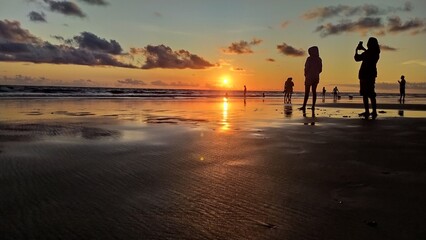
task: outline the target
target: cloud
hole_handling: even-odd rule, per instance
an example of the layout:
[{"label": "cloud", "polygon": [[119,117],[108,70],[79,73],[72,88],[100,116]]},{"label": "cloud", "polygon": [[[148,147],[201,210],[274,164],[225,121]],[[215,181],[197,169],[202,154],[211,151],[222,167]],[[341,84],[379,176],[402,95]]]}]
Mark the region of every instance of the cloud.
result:
[{"label": "cloud", "polygon": [[76,16],[82,18],[86,17],[86,16],[82,11],[78,5],[73,2],[67,1],[59,1],[49,0],[45,0],[43,1],[49,5],[49,7],[50,11],[54,12],[58,12],[69,16]]},{"label": "cloud", "polygon": [[262,41],[263,40],[254,38],[253,40],[249,42],[242,40],[241,41],[232,43],[231,45],[224,49],[221,50],[225,53],[234,54],[248,54],[253,53],[251,47],[260,44]]},{"label": "cloud", "polygon": [[39,13],[34,11],[31,11],[28,15],[31,21],[36,22],[47,22],[45,18],[45,14],[42,12]]},{"label": "cloud", "polygon": [[41,39],[31,34],[28,30],[24,29],[21,28],[20,23],[19,21],[0,20],[0,42],[7,41],[22,43],[41,43],[42,41]]},{"label": "cloud", "polygon": [[281,24],[281,28],[287,28],[290,23],[290,21],[283,21]]},{"label": "cloud", "polygon": [[[325,37],[331,35],[337,35],[346,32],[357,32],[363,35],[370,33],[376,35],[383,36],[387,33],[398,33],[410,30],[413,35],[421,33],[426,33],[426,21],[417,18],[404,22],[397,16],[389,17],[386,26],[384,25],[382,17],[392,13],[403,12],[409,12],[414,8],[410,2],[406,2],[403,6],[397,7],[381,7],[371,4],[367,4],[356,6],[340,5],[320,7],[305,12],[302,17],[308,20],[314,19],[323,20],[338,17],[343,20],[337,23],[330,22],[319,26],[316,28],[315,32],[319,32],[322,37]],[[353,17],[358,17],[358,20],[353,19]]]},{"label": "cloud", "polygon": [[422,66],[426,67],[426,60],[418,59],[414,59],[416,60],[411,60],[403,62],[402,64],[406,65],[411,64],[413,64]]},{"label": "cloud", "polygon": [[367,17],[383,15],[390,13],[398,12],[400,11],[407,12],[411,11],[413,7],[410,2],[406,2],[403,6],[399,7],[395,7],[381,8],[375,5],[370,4],[366,4],[359,6],[354,6],[342,5],[332,6],[320,7],[310,10],[306,12],[302,15],[303,18],[308,20],[315,19],[323,20],[334,17],[347,17],[358,16]]},{"label": "cloud", "polygon": [[138,68],[135,66],[121,62],[109,53],[115,54],[121,52],[121,48],[118,43],[112,40],[109,42],[92,34],[81,35],[84,36],[89,36],[88,40],[84,37],[79,40],[80,47],[76,48],[72,46],[64,45],[55,45],[45,41],[45,42],[33,35],[27,30],[21,28],[20,23],[16,21],[0,21],[0,61],[15,61],[39,63],[68,64],[72,64],[94,66],[100,65],[130,68]]},{"label": "cloud", "polygon": [[113,40],[108,41],[99,37],[92,33],[88,32],[82,32],[80,36],[76,36],[73,38],[75,42],[79,45],[80,48],[84,48],[95,51],[101,51],[106,53],[115,54],[119,54],[123,51],[120,45],[117,41]]},{"label": "cloud", "polygon": [[154,16],[160,18],[162,17],[162,14],[159,12],[154,12]]},{"label": "cloud", "polygon": [[[114,40],[107,40],[89,32],[84,32],[70,39],[65,39],[60,36],[51,36],[61,43],[57,45],[40,39],[33,35],[27,29],[22,29],[18,21],[0,21],[0,61],[41,63],[64,64],[71,64],[93,66],[110,66],[128,68],[140,68],[145,69],[160,68],[183,69],[203,69],[216,66],[200,57],[185,50],[174,51],[169,47],[162,45],[155,46],[149,45],[144,48],[132,48],[130,53],[122,53],[123,50],[118,42]],[[135,66],[134,63],[139,63],[132,58],[135,54],[140,54],[145,58],[145,62],[142,67]],[[130,64],[122,61],[130,61],[125,57],[131,57]]]},{"label": "cloud", "polygon": [[13,76],[4,76],[0,77],[0,80],[4,82],[4,84],[19,85],[41,85],[46,84],[50,82],[50,80],[44,77],[35,77],[23,75],[17,75]]},{"label": "cloud", "polygon": [[286,44],[287,43],[282,43],[281,45],[277,45],[277,50],[278,48],[279,52],[285,55],[297,57],[306,55],[305,54],[305,51],[302,49],[297,49],[291,46]]},{"label": "cloud", "polygon": [[391,46],[381,44],[380,47],[381,50],[386,51],[397,51],[397,49],[393,47],[389,47]]},{"label": "cloud", "polygon": [[215,66],[215,65],[194,54],[192,54],[186,50],[182,50],[174,51],[169,47],[164,45],[160,45],[156,46],[149,45],[142,49],[138,48],[133,48],[133,52],[138,53],[142,53],[146,58],[145,64],[141,67],[143,69],[162,68],[177,69],[183,69],[187,68],[194,69],[203,69]]},{"label": "cloud", "polygon": [[271,62],[275,62],[276,60],[272,58],[267,58],[266,61]]},{"label": "cloud", "polygon": [[93,5],[105,5],[103,6],[110,4],[104,0],[79,0],[79,1],[87,3]]},{"label": "cloud", "polygon": [[232,71],[242,72],[246,70],[245,69],[240,67],[236,67],[234,68],[235,67],[231,68],[231,72]]},{"label": "cloud", "polygon": [[112,66],[128,68],[138,68],[130,64],[122,63],[111,55],[106,53],[92,51],[85,49],[79,49],[64,45],[56,45],[46,42],[42,44],[11,43],[0,43],[0,61],[23,62],[43,63],[64,64],[70,64],[94,66]]},{"label": "cloud", "polygon": [[164,86],[173,87],[196,87],[200,86],[198,84],[190,83],[185,83],[180,81],[176,82],[167,83],[161,80],[156,80],[151,82],[151,85],[156,86],[166,87]]},{"label": "cloud", "polygon": [[146,83],[141,80],[132,79],[128,78],[128,79],[121,80],[117,80],[118,83],[121,84],[127,85],[140,86],[146,85]]},{"label": "cloud", "polygon": [[315,31],[316,32],[320,32],[321,37],[325,37],[331,35],[336,35],[340,34],[344,32],[365,32],[374,29],[379,29],[383,27],[383,25],[381,21],[381,18],[376,18],[364,17],[366,18],[362,18],[357,21],[348,21],[337,24],[328,23],[323,25],[318,26]]},{"label": "cloud", "polygon": [[425,22],[417,18],[411,20],[407,20],[404,24],[398,16],[388,17],[388,31],[392,33],[396,33],[406,31],[414,30],[418,30],[421,28],[425,28],[426,24]]}]

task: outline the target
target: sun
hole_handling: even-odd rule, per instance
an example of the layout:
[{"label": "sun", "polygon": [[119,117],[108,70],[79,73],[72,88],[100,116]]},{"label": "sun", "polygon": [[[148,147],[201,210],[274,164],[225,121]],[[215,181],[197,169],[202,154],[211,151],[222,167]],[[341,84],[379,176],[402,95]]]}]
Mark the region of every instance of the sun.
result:
[{"label": "sun", "polygon": [[231,83],[229,77],[226,76],[222,78],[222,87],[226,88],[230,88],[231,87]]}]

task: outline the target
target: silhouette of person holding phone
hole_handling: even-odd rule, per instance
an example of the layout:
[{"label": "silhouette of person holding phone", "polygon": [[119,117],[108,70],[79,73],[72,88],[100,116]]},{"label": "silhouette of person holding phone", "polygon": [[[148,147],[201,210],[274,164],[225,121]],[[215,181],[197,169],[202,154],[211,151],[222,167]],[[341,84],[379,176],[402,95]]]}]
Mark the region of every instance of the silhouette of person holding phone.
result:
[{"label": "silhouette of person holding phone", "polygon": [[[363,98],[363,102],[365,110],[366,111],[358,115],[368,119],[370,115],[369,108],[369,104],[368,100],[370,99],[372,108],[371,116],[373,120],[377,118],[377,112],[375,86],[375,82],[377,75],[377,69],[376,65],[380,57],[380,47],[377,39],[373,37],[370,37],[367,43],[367,49],[363,48],[363,43],[361,40],[355,50],[354,60],[358,62],[362,62],[359,72],[358,77],[360,81],[360,94]],[[358,51],[363,51],[362,53],[358,53]]]},{"label": "silhouette of person holding phone", "polygon": [[300,109],[305,115],[307,101],[308,101],[310,91],[311,87],[313,96],[312,101],[312,115],[314,116],[315,107],[316,99],[316,91],[320,78],[319,76],[322,71],[322,60],[319,55],[319,50],[317,46],[313,46],[308,49],[309,56],[306,61],[304,70],[305,80],[305,92],[303,105]]}]

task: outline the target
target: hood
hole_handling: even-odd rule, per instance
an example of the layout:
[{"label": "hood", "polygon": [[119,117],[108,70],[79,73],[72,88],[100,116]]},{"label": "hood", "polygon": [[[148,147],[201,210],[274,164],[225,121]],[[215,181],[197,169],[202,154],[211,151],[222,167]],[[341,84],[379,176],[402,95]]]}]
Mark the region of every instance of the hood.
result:
[{"label": "hood", "polygon": [[319,57],[319,50],[317,46],[312,46],[314,47],[310,47],[308,50],[308,52],[310,56],[314,56]]}]

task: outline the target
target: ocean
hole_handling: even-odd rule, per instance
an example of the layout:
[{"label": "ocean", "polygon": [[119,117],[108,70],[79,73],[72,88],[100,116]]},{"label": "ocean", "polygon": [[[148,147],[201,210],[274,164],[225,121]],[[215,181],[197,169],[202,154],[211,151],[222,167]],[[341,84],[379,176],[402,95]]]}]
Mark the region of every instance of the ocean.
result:
[{"label": "ocean", "polygon": [[[12,85],[0,85],[0,98],[22,98],[20,97],[37,98],[75,97],[82,98],[169,98],[211,98],[224,97],[241,98],[244,96],[242,90],[205,90],[183,89],[169,89],[117,88],[91,87],[46,86],[34,86]],[[266,98],[283,98],[283,91],[248,91],[246,97],[249,98],[262,98],[264,93]],[[407,94],[406,98],[416,103],[426,103],[426,94]],[[399,99],[399,93],[382,93],[378,92],[378,98],[387,99]],[[355,99],[360,99],[359,94],[355,92],[340,92],[341,99],[349,99],[349,95]],[[304,97],[303,92],[295,92],[292,98],[299,99]],[[327,97],[332,97],[332,92],[327,92]],[[318,90],[318,98],[323,97]]]}]

